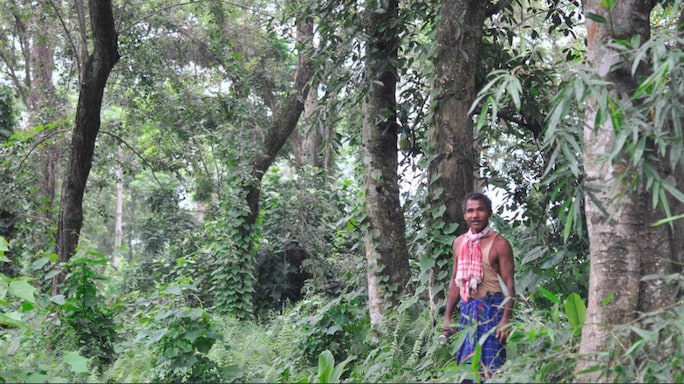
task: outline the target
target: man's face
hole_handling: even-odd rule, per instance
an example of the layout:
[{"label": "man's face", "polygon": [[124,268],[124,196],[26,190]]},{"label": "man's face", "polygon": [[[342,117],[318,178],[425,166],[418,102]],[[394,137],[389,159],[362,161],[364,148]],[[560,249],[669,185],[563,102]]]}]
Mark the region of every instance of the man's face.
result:
[{"label": "man's face", "polygon": [[478,233],[482,231],[488,224],[489,214],[487,208],[483,200],[467,200],[465,207],[464,218],[468,226],[474,233]]}]

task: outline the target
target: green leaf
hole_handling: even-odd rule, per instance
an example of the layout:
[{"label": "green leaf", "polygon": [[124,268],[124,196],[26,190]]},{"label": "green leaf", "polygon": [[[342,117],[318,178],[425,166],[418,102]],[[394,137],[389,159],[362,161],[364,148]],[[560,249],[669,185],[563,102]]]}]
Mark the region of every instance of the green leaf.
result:
[{"label": "green leaf", "polygon": [[601,16],[587,11],[585,16],[589,19],[595,22],[601,23],[605,23],[608,21],[603,17]]},{"label": "green leaf", "polygon": [[333,376],[333,382],[339,383],[341,378],[344,371],[344,369],[349,362],[354,359],[354,356],[350,356],[344,361],[336,365],[334,369]]},{"label": "green leaf", "polygon": [[[492,98],[491,97],[487,97],[484,102],[479,114],[476,126],[476,129],[479,130],[484,126],[486,122],[488,117],[488,113],[487,113],[490,107],[492,102]],[[474,102],[473,107],[476,105]]]},{"label": "green leaf", "polygon": [[582,328],[586,318],[586,307],[582,299],[578,294],[573,292],[567,298],[564,305],[565,309],[566,315],[570,324],[575,330],[578,335],[581,328]]},{"label": "green leaf", "polygon": [[520,95],[522,92],[522,86],[518,78],[514,75],[509,75],[507,72],[503,80],[505,88],[505,90],[511,98],[517,112],[521,107],[521,102]]},{"label": "green leaf", "polygon": [[536,246],[528,251],[525,255],[521,263],[523,265],[538,259],[545,255],[544,254],[546,249],[546,248],[542,246]]},{"label": "green leaf", "polygon": [[610,10],[610,9],[614,8],[616,0],[601,0],[600,5]]},{"label": "green leaf", "polygon": [[616,293],[612,292],[610,294],[606,296],[607,297],[603,299],[602,304],[605,305],[609,304],[612,300]]},{"label": "green leaf", "polygon": [[673,221],[679,220],[680,219],[684,219],[684,214],[674,216],[665,218],[660,220],[656,222],[651,224],[651,226],[657,226],[667,224]]},{"label": "green leaf", "polygon": [[640,339],[635,342],[632,345],[624,354],[624,356],[628,356],[632,354],[640,345],[644,343],[645,340],[644,339]]},{"label": "green leaf", "polygon": [[21,311],[24,312],[28,312],[34,309],[35,307],[35,303],[34,303],[26,301],[22,304],[21,309]]},{"label": "green leaf", "polygon": [[151,334],[148,340],[147,345],[150,345],[157,342],[163,338],[166,334],[168,330],[166,329],[160,329]]},{"label": "green leaf", "polygon": [[560,304],[560,298],[551,292],[547,290],[543,287],[539,285],[538,289],[541,294],[552,302],[558,304]]},{"label": "green leaf", "polygon": [[35,303],[35,298],[34,294],[37,289],[24,280],[17,280],[19,281],[14,281],[10,283],[9,288],[9,292],[15,296],[32,303]]},{"label": "green leaf", "polygon": [[435,267],[435,259],[425,255],[421,257],[419,265],[421,270],[427,270]]},{"label": "green leaf", "polygon": [[44,267],[50,260],[48,257],[43,257],[35,261],[31,264],[31,269],[35,271],[36,270],[38,270]]},{"label": "green leaf", "polygon": [[2,313],[3,316],[12,321],[19,323],[23,321],[22,318],[23,317],[21,313],[16,311],[11,311],[13,312]]},{"label": "green leaf", "polygon": [[61,273],[61,271],[57,269],[55,269],[45,274],[45,275],[43,278],[44,281],[46,281],[50,280],[55,276]]},{"label": "green leaf", "polygon": [[548,269],[554,267],[560,263],[563,259],[564,257],[564,253],[562,252],[557,252],[553,254],[552,253],[551,257],[547,258],[543,264],[542,262],[541,268],[544,269]]},{"label": "green leaf", "polygon": [[677,187],[667,182],[662,182],[662,187],[669,193],[678,200],[684,203],[684,193],[683,193],[677,189]]},{"label": "green leaf", "polygon": [[4,275],[0,274],[0,300],[4,300],[8,291],[9,285],[10,284],[6,283],[6,279]]},{"label": "green leaf", "polygon": [[0,236],[0,253],[3,253],[8,251],[9,250],[8,243],[4,237]]},{"label": "green leaf", "polygon": [[565,224],[563,230],[563,239],[566,243],[567,242],[569,238],[573,228],[573,221],[574,217],[572,213],[568,213],[566,217]]},{"label": "green leaf", "polygon": [[482,352],[482,345],[478,342],[475,347],[475,350],[472,357],[471,366],[471,370],[476,376],[479,375],[479,369],[481,360]]},{"label": "green leaf", "polygon": [[334,368],[334,358],[332,354],[329,350],[325,350],[319,354],[318,362],[318,366],[317,383],[330,383],[334,381],[332,381]]},{"label": "green leaf", "polygon": [[194,345],[198,352],[202,353],[203,354],[207,354],[216,341],[216,339],[215,338],[207,337],[198,337],[196,340]]},{"label": "green leaf", "polygon": [[64,356],[64,362],[71,366],[71,371],[75,373],[85,373],[89,372],[88,365],[88,359],[82,356],[77,352],[70,352]]},{"label": "green leaf", "polygon": [[239,364],[230,364],[221,368],[221,373],[222,379],[228,382],[238,382],[244,376],[244,372]]},{"label": "green leaf", "polygon": [[182,294],[182,290],[180,286],[178,285],[172,285],[168,287],[167,287],[165,291],[166,295],[167,294],[178,296]]}]

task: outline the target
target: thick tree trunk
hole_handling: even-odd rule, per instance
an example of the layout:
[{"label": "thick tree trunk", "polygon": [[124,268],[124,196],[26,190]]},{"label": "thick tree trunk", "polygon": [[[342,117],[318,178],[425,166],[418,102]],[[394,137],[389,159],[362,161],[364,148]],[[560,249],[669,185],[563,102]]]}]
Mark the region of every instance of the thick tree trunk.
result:
[{"label": "thick tree trunk", "polygon": [[[444,215],[428,218],[432,222],[438,222],[448,228],[455,224],[459,225],[454,235],[466,232],[461,205],[463,197],[477,186],[475,175],[479,169],[472,119],[472,115],[468,113],[478,91],[477,77],[480,70],[480,59],[484,24],[487,18],[503,9],[511,1],[447,0],[442,0],[437,30],[435,67],[437,75],[435,87],[439,91],[436,95],[436,105],[433,131],[430,140],[431,153],[434,157],[428,169],[430,183],[428,187],[430,204],[435,208],[445,207]],[[444,298],[444,282],[448,280],[449,266],[451,259],[450,248],[448,244],[441,247],[446,251],[441,254],[439,248],[427,251],[437,259],[437,268],[432,283],[435,294],[434,302],[442,302]]]},{"label": "thick tree trunk", "polygon": [[[88,0],[92,33],[94,41],[93,53],[86,61],[81,78],[79,97],[76,114],[74,131],[72,137],[70,158],[63,183],[57,237],[56,249],[59,263],[66,263],[75,252],[83,222],[83,197],[92,162],[96,140],[101,124],[100,116],[104,91],[109,74],[119,58],[118,49],[118,40],[114,22],[111,0]],[[64,277],[63,273],[54,277],[52,283],[52,291],[56,294]]]},{"label": "thick tree trunk", "polygon": [[316,168],[322,168],[324,164],[324,158],[321,151],[323,142],[323,137],[324,131],[321,124],[313,118],[319,104],[318,96],[316,92],[309,92],[306,100],[304,104],[304,123],[301,130],[295,129],[290,137],[296,162],[298,166],[307,165]]},{"label": "thick tree trunk", "polygon": [[369,12],[367,29],[369,38],[366,56],[366,79],[369,89],[364,105],[363,140],[363,163],[365,190],[365,204],[370,226],[365,232],[365,250],[367,258],[370,308],[372,325],[381,325],[386,306],[397,302],[399,297],[409,280],[410,274],[408,249],[405,237],[405,221],[399,198],[398,158],[397,145],[399,130],[396,111],[396,92],[397,74],[396,63],[399,40],[398,35],[398,0],[389,0],[383,8],[383,12],[378,12],[380,3],[369,7],[374,12]]},{"label": "thick tree trunk", "polygon": [[[662,216],[650,206],[650,193],[640,188],[636,190],[615,182],[625,168],[620,162],[608,163],[603,159],[612,152],[616,141],[616,133],[611,120],[607,119],[599,126],[594,126],[597,110],[597,104],[593,100],[588,103],[585,117],[584,144],[584,161],[586,190],[594,192],[585,196],[591,259],[588,308],[580,348],[581,357],[576,368],[579,380],[589,382],[612,379],[598,376],[597,372],[586,374],[580,373],[595,364],[596,353],[605,352],[611,336],[612,327],[635,319],[639,311],[648,311],[671,302],[673,291],[654,282],[640,282],[644,274],[667,273],[672,270],[671,258],[672,252],[671,235],[667,226],[653,227],[649,225]],[[603,7],[600,0],[585,0],[584,12],[603,16],[608,22],[600,23],[587,19],[588,60],[598,75],[612,84],[611,94],[617,99],[628,100],[637,84],[637,78],[643,73],[644,67],[632,78],[628,63],[621,63],[618,54],[607,45],[612,39],[630,40],[633,35],[641,35],[641,41],[648,40],[650,31],[650,12],[656,1],[624,0],[616,3],[610,11]]]}]

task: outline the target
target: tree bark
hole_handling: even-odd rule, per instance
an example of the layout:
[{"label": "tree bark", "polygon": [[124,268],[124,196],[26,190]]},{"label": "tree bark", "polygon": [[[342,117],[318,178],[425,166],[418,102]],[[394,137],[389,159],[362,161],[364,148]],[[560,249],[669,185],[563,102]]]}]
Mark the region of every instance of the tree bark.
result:
[{"label": "tree bark", "polygon": [[[101,124],[100,116],[104,91],[108,77],[119,58],[118,47],[118,39],[115,27],[111,0],[88,0],[92,34],[94,42],[93,52],[86,61],[82,73],[69,161],[63,183],[57,237],[56,249],[59,263],[66,263],[75,253],[83,223],[83,197],[93,158],[96,140]],[[57,293],[64,278],[64,272],[54,277],[52,283],[53,294]]]},{"label": "tree bark", "polygon": [[[584,196],[591,255],[588,308],[580,346],[580,356],[576,369],[579,381],[592,382],[612,379],[599,376],[599,371],[583,375],[582,371],[596,364],[596,353],[605,352],[610,339],[612,327],[635,319],[639,311],[648,311],[666,304],[673,299],[672,292],[666,287],[640,281],[645,274],[666,273],[672,270],[671,258],[672,252],[671,235],[667,226],[653,227],[649,225],[663,216],[650,206],[650,194],[641,187],[635,189],[615,181],[625,169],[620,160],[611,163],[601,160],[611,153],[616,141],[615,127],[609,117],[599,126],[594,125],[598,107],[595,100],[590,100],[586,107],[584,138],[584,161],[586,190],[594,193]],[[617,99],[628,101],[637,85],[637,79],[648,69],[642,68],[632,77],[628,62],[622,62],[618,54],[606,44],[615,39],[630,40],[633,35],[640,35],[642,41],[646,41],[650,34],[650,12],[657,1],[625,0],[617,2],[611,10],[604,8],[601,0],[585,0],[583,12],[602,16],[608,22],[600,23],[587,18],[588,60],[598,76],[611,83],[611,96]]]},{"label": "tree bark", "polygon": [[[469,192],[473,191],[477,185],[475,176],[478,169],[478,154],[473,129],[472,115],[468,113],[478,91],[477,77],[480,66],[483,30],[485,21],[508,5],[510,1],[442,0],[437,28],[435,68],[437,78],[435,86],[436,103],[434,125],[429,141],[433,158],[429,165],[428,172],[430,182],[428,186],[429,202],[435,211],[444,206],[445,210],[443,216],[427,218],[433,223],[440,222],[446,228],[458,224],[455,236],[467,231],[461,206],[462,199]],[[430,299],[441,303],[444,298],[444,281],[448,279],[451,257],[449,244],[442,247],[444,252],[440,254],[441,249],[432,249],[427,252],[437,259],[437,269],[433,275],[434,290],[436,297]]]},{"label": "tree bark", "polygon": [[314,91],[308,93],[307,98],[304,104],[304,120],[303,129],[299,130],[295,129],[290,137],[296,162],[298,166],[307,165],[316,168],[323,168],[324,164],[324,158],[321,151],[325,132],[321,128],[322,124],[314,118],[316,110],[319,106],[318,94]]},{"label": "tree bark", "polygon": [[369,9],[367,30],[369,38],[366,56],[366,80],[369,88],[364,105],[363,138],[363,168],[365,188],[365,205],[368,216],[369,227],[365,232],[365,248],[368,270],[368,285],[371,322],[375,327],[381,325],[386,307],[397,302],[410,277],[409,257],[405,234],[405,221],[399,198],[398,158],[397,145],[399,129],[397,118],[396,92],[397,74],[396,62],[399,42],[398,33],[398,0],[389,0],[380,12],[382,5],[369,2]]}]

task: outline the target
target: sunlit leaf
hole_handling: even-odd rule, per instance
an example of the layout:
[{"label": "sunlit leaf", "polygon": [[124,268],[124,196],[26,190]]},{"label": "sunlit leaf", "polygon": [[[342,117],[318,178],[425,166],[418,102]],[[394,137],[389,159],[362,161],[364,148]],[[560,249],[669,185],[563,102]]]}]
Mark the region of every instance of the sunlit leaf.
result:
[{"label": "sunlit leaf", "polygon": [[578,294],[573,292],[566,299],[564,305],[565,310],[568,321],[572,327],[576,330],[577,334],[579,334],[579,330],[583,327],[586,317],[586,307],[582,299]]},{"label": "sunlit leaf", "polygon": [[672,222],[680,219],[684,219],[684,214],[674,216],[665,218],[657,221],[651,224],[651,226],[658,226],[671,223]]}]

